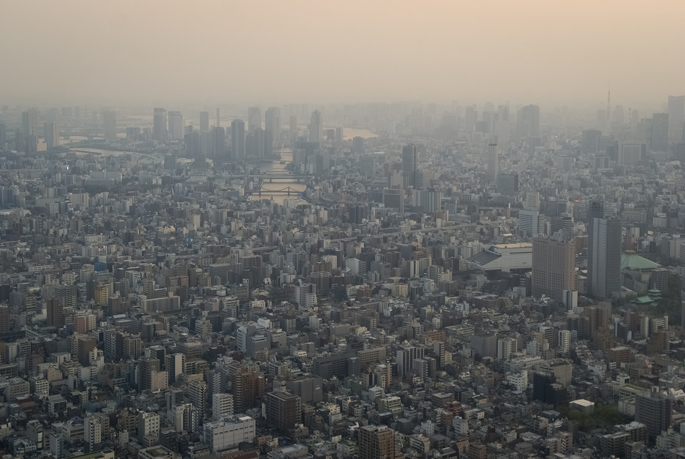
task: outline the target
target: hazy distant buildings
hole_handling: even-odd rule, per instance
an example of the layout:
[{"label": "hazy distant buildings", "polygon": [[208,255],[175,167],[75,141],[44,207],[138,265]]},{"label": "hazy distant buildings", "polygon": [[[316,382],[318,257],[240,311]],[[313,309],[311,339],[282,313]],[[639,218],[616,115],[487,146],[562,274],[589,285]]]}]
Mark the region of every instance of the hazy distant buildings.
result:
[{"label": "hazy distant buildings", "polygon": [[245,125],[244,121],[239,119],[234,119],[231,124],[231,151],[233,159],[239,160],[245,158],[246,154],[246,146]]},{"label": "hazy distant buildings", "polygon": [[53,122],[49,122],[44,124],[44,137],[47,150],[54,148],[60,144],[59,139],[59,135],[57,123]]},{"label": "hazy distant buildings", "polygon": [[669,132],[669,115],[666,113],[654,113],[652,119],[650,145],[651,152],[652,151],[668,152]]},{"label": "hazy distant buildings", "polygon": [[35,109],[31,109],[22,113],[22,120],[21,131],[23,138],[23,144],[25,152],[33,152],[37,151],[38,137],[38,111]]},{"label": "hazy distant buildings", "polygon": [[492,143],[488,145],[488,179],[492,184],[496,183],[499,170],[499,156],[497,144]]},{"label": "hazy distant buildings", "polygon": [[211,133],[211,147],[212,157],[216,159],[226,159],[226,148],[225,133],[225,129],[221,127],[213,127]]},{"label": "hazy distant buildings", "polygon": [[276,107],[271,107],[266,110],[265,116],[265,131],[268,133],[266,137],[270,137],[272,142],[280,143],[281,132],[280,134],[281,122],[281,117],[280,108]]},{"label": "hazy distant buildings", "polygon": [[669,134],[669,140],[676,142],[681,142],[685,140],[683,137],[683,125],[685,122],[685,96],[669,96],[668,99]]},{"label": "hazy distant buildings", "polygon": [[200,132],[202,133],[209,132],[209,113],[206,111],[202,111],[204,112],[200,112]]},{"label": "hazy distant buildings", "polygon": [[153,116],[153,129],[152,134],[153,140],[160,142],[167,142],[167,111],[162,108],[155,108]]},{"label": "hazy distant buildings", "polygon": [[416,177],[418,169],[418,153],[415,145],[408,145],[403,147],[402,154],[402,170],[403,186],[406,188],[416,186]]},{"label": "hazy distant buildings", "polygon": [[102,117],[103,133],[105,140],[116,140],[117,136],[117,122],[116,111],[111,110],[107,110],[102,112]]},{"label": "hazy distant buildings", "polygon": [[262,127],[261,111],[259,107],[248,107],[247,133],[254,133],[255,130]]},{"label": "hazy distant buildings", "polygon": [[168,134],[169,140],[183,140],[183,117],[180,111],[170,111],[168,114]]},{"label": "hazy distant buildings", "polygon": [[309,141],[314,142],[323,143],[323,120],[321,112],[319,110],[315,110],[311,115],[311,120],[309,126]]},{"label": "hazy distant buildings", "polygon": [[520,139],[535,137],[540,137],[540,111],[538,106],[532,105],[522,107],[518,113],[517,126],[517,134]]}]

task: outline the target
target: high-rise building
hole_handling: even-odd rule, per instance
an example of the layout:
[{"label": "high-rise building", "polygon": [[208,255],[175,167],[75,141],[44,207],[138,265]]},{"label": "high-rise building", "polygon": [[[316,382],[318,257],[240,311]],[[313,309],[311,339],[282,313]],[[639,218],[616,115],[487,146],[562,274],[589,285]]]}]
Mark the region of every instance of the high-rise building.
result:
[{"label": "high-rise building", "polygon": [[200,419],[204,419],[205,407],[206,400],[207,394],[207,384],[203,381],[193,381],[188,387],[188,394],[190,398],[191,402],[193,406],[199,413]]},{"label": "high-rise building", "polygon": [[200,132],[202,133],[209,132],[209,114],[207,111],[203,111],[201,112],[200,113]]},{"label": "high-rise building", "polygon": [[668,430],[671,426],[672,418],[673,403],[670,398],[658,392],[658,388],[655,387],[651,393],[647,394],[640,394],[635,397],[635,421],[639,422],[646,425],[649,436],[652,441],[663,432]]},{"label": "high-rise building", "polygon": [[403,376],[407,374],[413,367],[413,360],[419,358],[423,358],[425,354],[425,348],[421,346],[405,346],[396,351],[396,358],[398,375]]},{"label": "high-rise building", "polygon": [[148,440],[155,443],[160,431],[160,416],[154,412],[139,412],[138,417],[138,434],[140,442],[144,442],[145,438],[148,437]]},{"label": "high-rise building", "polygon": [[46,145],[47,150],[52,149],[60,145],[59,138],[59,134],[58,127],[57,123],[53,122],[44,123],[44,138]]},{"label": "high-rise building", "polygon": [[152,357],[147,357],[139,360],[139,387],[141,391],[146,390],[152,389],[152,372],[160,372],[160,360],[156,358]]},{"label": "high-rise building", "polygon": [[309,142],[315,142],[322,143],[324,139],[323,138],[323,121],[322,114],[319,110],[315,110],[311,115],[311,120],[309,126]]},{"label": "high-rise building", "polygon": [[265,131],[269,132],[271,133],[272,141],[278,143],[280,142],[281,118],[280,108],[276,107],[271,107],[266,110],[265,116]]},{"label": "high-rise building", "polygon": [[620,271],[622,240],[621,220],[604,218],[604,210],[603,203],[598,201],[592,201],[588,210],[589,229],[588,234],[588,266],[587,289],[590,294],[602,298],[609,298],[612,293],[620,290]]},{"label": "high-rise building", "polygon": [[545,295],[562,302],[564,290],[577,290],[575,267],[576,244],[575,239],[553,238],[534,238],[533,243],[532,270],[532,296]]},{"label": "high-rise building", "polygon": [[416,177],[418,169],[418,155],[416,145],[408,145],[403,147],[402,154],[403,187],[407,188],[416,186]]},{"label": "high-rise building", "polygon": [[183,134],[184,136],[183,127],[183,117],[180,111],[170,111],[168,114],[168,134],[169,140],[183,140]]},{"label": "high-rise building", "polygon": [[499,157],[498,148],[497,144],[491,143],[488,147],[488,178],[491,183],[496,183],[499,172]]},{"label": "high-rise building", "polygon": [[298,135],[298,131],[297,116],[294,115],[289,117],[289,130],[290,140],[291,144],[293,144],[297,141]]},{"label": "high-rise building", "polygon": [[239,119],[234,119],[231,124],[231,144],[232,148],[231,150],[232,158],[238,160],[244,159],[246,156],[245,127],[244,121]]},{"label": "high-rise building", "polygon": [[652,119],[650,142],[650,147],[651,151],[656,151],[667,152],[669,143],[669,117],[668,113],[654,113]]},{"label": "high-rise building", "polygon": [[384,425],[370,425],[359,428],[358,436],[358,459],[391,459],[396,457],[395,433],[393,430]]},{"label": "high-rise building", "polygon": [[234,409],[233,397],[231,394],[223,393],[216,393],[212,395],[212,416],[214,420],[220,420],[225,417],[233,415]]},{"label": "high-rise building", "polygon": [[685,96],[669,96],[668,99],[669,134],[669,139],[675,142],[679,142],[683,140],[683,125],[685,122]]},{"label": "high-rise building", "polygon": [[295,428],[296,424],[301,422],[302,407],[301,406],[301,399],[299,396],[285,392],[270,392],[266,398],[266,413],[267,422],[281,432],[287,432]]},{"label": "high-rise building", "polygon": [[185,354],[181,353],[172,354],[166,355],[165,360],[165,368],[168,374],[169,382],[169,386],[177,382],[179,375],[184,374],[185,358]]},{"label": "high-rise building", "polygon": [[226,159],[226,148],[225,133],[225,129],[221,127],[213,127],[211,133],[211,153],[213,158],[218,159]]},{"label": "high-rise building", "polygon": [[539,137],[540,135],[540,110],[538,106],[533,105],[529,105],[521,108],[518,115],[517,122],[517,133],[520,139],[526,138]]},{"label": "high-rise building", "polygon": [[39,118],[37,109],[31,109],[22,113],[22,124],[21,131],[23,136],[22,143],[26,152],[33,152],[37,151],[38,137],[38,126]]},{"label": "high-rise building", "polygon": [[62,301],[56,298],[52,298],[47,301],[47,325],[53,327],[60,328],[64,327],[65,323],[64,305]]},{"label": "high-rise building", "polygon": [[0,151],[2,151],[6,150],[6,146],[8,141],[7,137],[7,133],[6,126],[4,123],[0,123]]},{"label": "high-rise building", "polygon": [[154,108],[153,123],[153,129],[152,134],[153,140],[160,142],[167,142],[167,111],[162,108]]},{"label": "high-rise building", "polygon": [[116,140],[117,136],[117,124],[116,111],[111,110],[107,110],[102,112],[102,117],[103,133],[105,140]]},{"label": "high-rise building", "polygon": [[102,428],[101,421],[99,417],[90,413],[85,416],[84,421],[84,440],[87,446],[89,452],[93,452],[96,446],[102,442]]},{"label": "high-rise building", "polygon": [[262,395],[263,390],[263,377],[259,371],[259,367],[255,365],[241,365],[231,376],[231,380],[232,384],[231,388],[234,398],[234,408],[236,413],[241,413],[254,406],[257,397]]},{"label": "high-rise building", "polygon": [[404,193],[402,189],[396,188],[383,188],[383,203],[386,208],[397,209],[399,213],[404,213]]},{"label": "high-rise building", "polygon": [[512,196],[516,194],[519,190],[519,175],[516,173],[511,173],[505,174],[500,172],[497,176],[497,189],[500,194],[507,196]]},{"label": "high-rise building", "polygon": [[258,107],[248,107],[248,113],[247,128],[249,133],[253,133],[257,128],[261,128],[262,126],[261,109]]},{"label": "high-rise building", "polygon": [[10,329],[10,309],[4,305],[0,305],[0,334],[4,334],[9,333]]}]

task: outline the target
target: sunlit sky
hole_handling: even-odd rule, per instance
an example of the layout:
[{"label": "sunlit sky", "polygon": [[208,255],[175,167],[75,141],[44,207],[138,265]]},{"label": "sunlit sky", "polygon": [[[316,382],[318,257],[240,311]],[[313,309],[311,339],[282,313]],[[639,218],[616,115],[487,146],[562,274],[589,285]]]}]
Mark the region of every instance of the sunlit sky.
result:
[{"label": "sunlit sky", "polygon": [[602,104],[611,85],[612,100],[624,104],[662,104],[668,95],[685,94],[685,34],[683,30],[685,7],[681,0],[647,2],[629,0],[521,1],[290,0],[250,1],[124,0],[100,1],[87,0],[3,1],[0,16],[0,102],[97,101],[108,103],[226,102],[245,103],[346,102],[422,100],[428,102],[482,102]]}]

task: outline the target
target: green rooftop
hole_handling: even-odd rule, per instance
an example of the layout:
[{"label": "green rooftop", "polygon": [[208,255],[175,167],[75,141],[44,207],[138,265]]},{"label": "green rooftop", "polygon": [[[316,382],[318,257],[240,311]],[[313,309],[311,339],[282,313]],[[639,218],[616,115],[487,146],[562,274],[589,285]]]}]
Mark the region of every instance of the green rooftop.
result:
[{"label": "green rooftop", "polygon": [[645,270],[650,269],[655,269],[661,266],[657,263],[656,263],[638,255],[633,251],[627,251],[621,254],[621,269]]}]

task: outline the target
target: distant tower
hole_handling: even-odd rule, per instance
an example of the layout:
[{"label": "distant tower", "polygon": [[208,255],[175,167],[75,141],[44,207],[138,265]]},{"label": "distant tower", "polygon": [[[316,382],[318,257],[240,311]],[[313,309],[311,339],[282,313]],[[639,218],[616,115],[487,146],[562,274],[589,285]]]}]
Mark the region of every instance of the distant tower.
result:
[{"label": "distant tower", "polygon": [[167,142],[167,111],[163,108],[155,108],[153,118],[153,140],[160,142]]},{"label": "distant tower", "polygon": [[205,133],[205,132],[209,132],[209,113],[206,111],[202,111],[204,112],[200,112],[200,132]]},{"label": "distant tower", "polygon": [[217,106],[216,111],[216,127],[220,127],[220,110]]},{"label": "distant tower", "polygon": [[321,143],[323,140],[323,120],[321,112],[319,110],[315,110],[311,115],[311,119],[309,127],[309,142],[317,142]]},{"label": "distant tower", "polygon": [[59,136],[57,124],[54,122],[49,122],[44,124],[44,136],[47,149],[52,149],[59,145]]},{"label": "distant tower", "polygon": [[608,128],[610,127],[611,117],[611,98],[610,87],[609,85],[607,101],[606,114],[605,126]]},{"label": "distant tower", "polygon": [[245,125],[244,121],[239,119],[234,119],[231,124],[231,137],[232,157],[237,160],[244,159],[246,155],[245,130]]},{"label": "distant tower", "polygon": [[262,126],[261,111],[259,107],[249,107],[248,110],[247,131],[253,134],[256,129]]},{"label": "distant tower", "polygon": [[116,126],[117,121],[116,118],[116,112],[112,110],[102,111],[103,132],[105,140],[116,140],[116,133],[117,135]]},{"label": "distant tower", "polygon": [[418,167],[418,153],[415,145],[408,145],[402,148],[402,161],[403,183],[404,188],[415,187],[416,183],[416,178]]},{"label": "distant tower", "polygon": [[499,169],[499,160],[498,147],[496,143],[491,143],[488,147],[488,178],[491,183],[496,183]]}]

